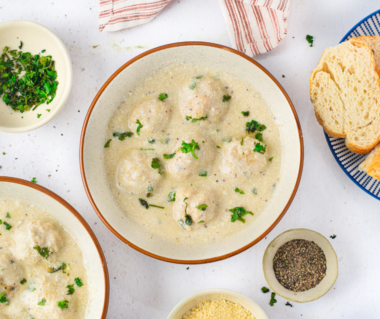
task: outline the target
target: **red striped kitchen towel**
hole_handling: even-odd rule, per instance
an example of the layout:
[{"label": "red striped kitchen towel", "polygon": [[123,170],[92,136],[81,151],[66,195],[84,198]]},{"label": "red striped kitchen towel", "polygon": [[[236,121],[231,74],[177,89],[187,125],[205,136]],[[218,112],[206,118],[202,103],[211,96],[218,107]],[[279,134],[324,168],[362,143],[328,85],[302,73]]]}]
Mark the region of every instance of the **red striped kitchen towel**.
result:
[{"label": "red striped kitchen towel", "polygon": [[[233,47],[238,50],[250,56],[268,52],[275,48],[287,32],[286,23],[290,8],[290,0],[219,0],[229,31]],[[129,28],[150,22],[171,0],[100,0],[99,27],[100,31],[117,31],[125,28]]]}]

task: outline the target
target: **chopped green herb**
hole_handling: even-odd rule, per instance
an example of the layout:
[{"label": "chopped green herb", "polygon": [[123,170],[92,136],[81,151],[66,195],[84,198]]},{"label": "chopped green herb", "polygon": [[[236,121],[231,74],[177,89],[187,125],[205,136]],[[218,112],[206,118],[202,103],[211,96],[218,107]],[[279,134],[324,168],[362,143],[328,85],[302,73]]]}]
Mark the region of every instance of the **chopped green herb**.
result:
[{"label": "chopped green herb", "polygon": [[[40,105],[46,102],[48,104],[52,102],[56,94],[58,83],[56,80],[57,74],[55,67],[55,61],[53,61],[51,56],[47,56],[33,55],[29,52],[25,52],[14,50],[10,50],[7,46],[3,50],[0,60],[0,97],[2,94],[2,100],[14,110],[22,113],[25,111],[34,110]],[[20,45],[22,48],[22,41]]]},{"label": "chopped green herb", "polygon": [[153,148],[140,148],[140,150],[145,151],[151,151],[156,149]]},{"label": "chopped green herb", "polygon": [[154,207],[162,209],[166,208],[165,207],[152,204],[149,204],[149,207]]},{"label": "chopped green herb", "polygon": [[34,246],[33,249],[37,250],[40,255],[47,260],[48,260],[49,256],[53,253],[46,247],[41,248],[40,246]]},{"label": "chopped green herb", "polygon": [[1,154],[6,155],[6,153],[4,152]]},{"label": "chopped green herb", "polygon": [[11,218],[11,217],[8,211],[6,214],[6,218]]},{"label": "chopped green herb", "polygon": [[170,202],[174,202],[176,199],[176,192],[170,192],[168,195],[168,200],[166,201]]},{"label": "chopped green herb", "polygon": [[138,118],[135,123],[139,125],[138,126],[136,130],[137,134],[140,135],[140,131],[143,126]]},{"label": "chopped green herb", "polygon": [[261,288],[261,291],[264,293],[268,293],[270,290],[266,287],[265,286]]},{"label": "chopped green herb", "polygon": [[148,190],[149,192],[153,191],[153,187],[152,186],[148,186]]},{"label": "chopped green herb", "polygon": [[104,148],[108,148],[110,145],[110,143],[112,139],[110,139],[105,143]]},{"label": "chopped green herb", "polygon": [[215,145],[217,146],[215,147],[220,149],[221,147],[219,145]]},{"label": "chopped green herb", "polygon": [[37,114],[37,118],[40,118],[42,114]]},{"label": "chopped green herb", "polygon": [[198,224],[203,223],[205,222],[202,220],[198,222]]},{"label": "chopped green herb", "polygon": [[221,101],[225,102],[229,101],[231,98],[231,96],[229,95],[223,95],[223,100]]},{"label": "chopped green herb", "polygon": [[9,301],[6,297],[6,293],[4,292],[0,294],[0,303],[4,303],[8,302],[9,304]]},{"label": "chopped green herb", "polygon": [[46,109],[47,112],[50,112],[52,110],[50,109]]},{"label": "chopped green herb", "polygon": [[143,199],[139,198],[140,204],[146,208],[147,210],[149,208],[149,204]]},{"label": "chopped green herb", "polygon": [[199,158],[195,155],[195,150],[200,150],[200,148],[198,144],[193,139],[191,143],[187,143],[183,141],[182,142],[182,147],[180,149],[183,153],[187,153],[191,152],[194,158],[197,159]]},{"label": "chopped green herb", "polygon": [[187,224],[185,225],[191,226],[193,222],[192,217],[190,215],[186,215],[185,219],[186,218],[185,222]]},{"label": "chopped green herb", "polygon": [[44,297],[39,303],[38,301],[38,305],[43,306],[46,304],[46,300]]},{"label": "chopped green herb", "polygon": [[269,158],[270,163],[272,161],[274,157],[270,157],[272,158]]},{"label": "chopped green herb", "polygon": [[245,223],[245,219],[242,218],[243,216],[247,214],[254,215],[252,212],[248,211],[247,211],[242,207],[236,207],[234,208],[229,210],[231,213],[232,211],[231,222],[236,222],[234,221],[238,220],[242,222]]},{"label": "chopped green herb", "polygon": [[253,187],[252,192],[254,195],[257,195],[257,190],[258,189],[254,188]]},{"label": "chopped green herb", "polygon": [[154,169],[158,169],[158,172],[161,176],[163,173],[161,168],[161,164],[158,158],[153,158],[152,160],[151,167]]},{"label": "chopped green herb", "polygon": [[73,295],[75,291],[74,286],[75,285],[69,285],[66,287],[68,290],[67,296],[68,295]]},{"label": "chopped green herb", "polygon": [[119,140],[122,141],[127,137],[132,137],[133,133],[134,132],[126,132],[122,133],[114,132],[113,135],[113,137],[118,137]]},{"label": "chopped green herb", "polygon": [[335,239],[337,237],[334,233],[332,236],[330,236],[331,239]]},{"label": "chopped green herb", "polygon": [[263,142],[263,137],[262,133],[257,133],[255,136],[255,138],[261,142]]},{"label": "chopped green herb", "polygon": [[0,226],[2,224],[2,220],[0,218]]},{"label": "chopped green herb", "polygon": [[24,42],[20,41],[20,44],[18,48],[21,50],[23,45],[23,43]]},{"label": "chopped green herb", "polygon": [[154,138],[150,137],[148,139],[148,143],[153,144],[154,144],[156,140]]},{"label": "chopped green herb", "polygon": [[190,90],[194,90],[196,86],[196,82],[194,81],[190,86]]},{"label": "chopped green herb", "polygon": [[271,307],[272,306],[278,301],[275,299],[276,294],[274,292],[273,291],[271,294],[271,298],[269,303]]},{"label": "chopped green herb", "polygon": [[313,47],[313,36],[309,35],[308,36],[307,34],[306,39],[310,45],[310,47]]},{"label": "chopped green herb", "polygon": [[163,154],[164,159],[172,159],[175,155],[177,153],[174,153],[170,154]]},{"label": "chopped green herb", "polygon": [[248,117],[250,113],[249,111],[242,111],[241,113],[244,117]]},{"label": "chopped green herb", "polygon": [[26,279],[22,279],[20,282],[21,285],[25,284],[27,281]]},{"label": "chopped green herb", "polygon": [[44,49],[40,52],[43,53],[47,50]]},{"label": "chopped green herb", "polygon": [[266,126],[257,122],[258,121],[252,120],[250,121],[252,122],[246,122],[246,132],[249,133],[255,133],[253,132],[258,131],[260,132],[265,130],[266,128]]},{"label": "chopped green herb", "polygon": [[61,301],[58,301],[58,307],[62,309],[62,310],[64,309],[68,309],[68,307],[69,301],[65,300]]},{"label": "chopped green herb", "polygon": [[63,273],[65,273],[65,269],[69,266],[67,264],[63,263],[61,265],[55,268],[54,267],[50,267],[48,272],[50,273],[54,273],[60,271],[61,269]]},{"label": "chopped green herb", "polygon": [[3,223],[6,227],[6,230],[9,230],[13,227],[11,225],[4,221]]},{"label": "chopped green herb", "polygon": [[242,137],[240,145],[241,144],[243,147],[244,143],[244,137]]},{"label": "chopped green herb", "polygon": [[84,285],[79,277],[78,277],[74,279],[75,283],[78,287],[82,287]]},{"label": "chopped green herb", "polygon": [[208,205],[206,204],[203,204],[196,206],[196,208],[202,211],[205,211],[207,209]]},{"label": "chopped green herb", "polygon": [[199,174],[199,176],[204,177],[208,176],[207,175],[207,171],[205,169],[203,172],[202,170]]},{"label": "chopped green herb", "polygon": [[192,124],[193,123],[200,121],[205,120],[207,119],[207,115],[204,116],[200,118],[192,118],[192,116],[187,116],[185,117],[187,121],[191,120]]},{"label": "chopped green herb", "polygon": [[288,302],[284,305],[288,306],[293,307],[292,304],[291,304]]},{"label": "chopped green herb", "polygon": [[196,79],[199,79],[203,77],[203,75],[199,75],[201,76],[197,76]]},{"label": "chopped green herb", "polygon": [[162,101],[167,98],[168,98],[168,94],[164,93],[160,93],[158,98],[161,102]]},{"label": "chopped green herb", "polygon": [[37,177],[33,177],[31,181],[33,183],[37,183],[36,178]]},{"label": "chopped green herb", "polygon": [[266,150],[266,146],[260,145],[262,144],[259,143],[255,144],[255,147],[253,151],[256,152],[260,152],[258,153],[264,154]]},{"label": "chopped green herb", "polygon": [[244,191],[240,190],[239,188],[235,188],[235,192],[242,194],[245,194]]}]

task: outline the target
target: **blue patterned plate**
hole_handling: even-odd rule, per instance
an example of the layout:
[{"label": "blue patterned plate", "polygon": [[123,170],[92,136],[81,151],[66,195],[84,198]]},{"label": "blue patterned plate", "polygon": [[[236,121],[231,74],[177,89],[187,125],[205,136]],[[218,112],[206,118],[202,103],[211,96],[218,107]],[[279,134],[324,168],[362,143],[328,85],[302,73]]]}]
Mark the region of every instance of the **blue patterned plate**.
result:
[{"label": "blue patterned plate", "polygon": [[[370,195],[380,200],[380,181],[371,177],[364,172],[360,171],[358,168],[361,162],[363,162],[367,155],[361,155],[351,152],[345,145],[345,140],[342,138],[335,138],[328,136],[325,132],[325,136],[330,149],[336,160],[343,170],[353,182]],[[369,35],[372,36],[376,35],[380,37],[380,9],[362,20],[351,29],[343,38],[341,43],[354,37]]]}]

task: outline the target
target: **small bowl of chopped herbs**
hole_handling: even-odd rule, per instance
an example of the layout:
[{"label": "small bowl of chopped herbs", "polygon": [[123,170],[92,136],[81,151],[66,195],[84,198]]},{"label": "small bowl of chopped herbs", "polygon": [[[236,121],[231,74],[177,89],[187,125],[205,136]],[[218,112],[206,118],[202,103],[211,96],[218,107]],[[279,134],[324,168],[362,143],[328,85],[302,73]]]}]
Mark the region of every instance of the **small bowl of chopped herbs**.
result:
[{"label": "small bowl of chopped herbs", "polygon": [[301,303],[313,301],[325,295],[333,286],[338,276],[338,262],[336,254],[328,239],[322,235],[314,231],[306,229],[294,229],[285,232],[276,237],[268,246],[264,254],[263,261],[263,267],[265,278],[269,286],[275,293],[288,300]]},{"label": "small bowl of chopped herbs", "polygon": [[0,23],[0,131],[13,133],[30,131],[42,126],[51,120],[63,107],[70,93],[72,84],[72,68],[70,56],[63,42],[49,29],[35,22],[20,20]]}]

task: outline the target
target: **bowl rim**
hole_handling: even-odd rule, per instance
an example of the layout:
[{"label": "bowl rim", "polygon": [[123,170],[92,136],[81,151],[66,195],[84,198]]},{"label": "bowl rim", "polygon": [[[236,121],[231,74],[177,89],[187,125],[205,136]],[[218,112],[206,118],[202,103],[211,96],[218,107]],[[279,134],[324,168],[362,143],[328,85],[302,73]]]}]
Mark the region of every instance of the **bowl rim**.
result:
[{"label": "bowl rim", "polygon": [[48,123],[61,111],[63,107],[66,103],[69,96],[71,92],[73,80],[73,74],[72,63],[70,55],[64,43],[53,31],[41,24],[33,21],[27,20],[12,20],[10,21],[5,21],[0,23],[0,29],[7,26],[17,25],[24,24],[27,26],[29,24],[34,25],[50,35],[55,38],[59,45],[58,47],[60,51],[62,51],[64,58],[64,63],[66,68],[67,74],[67,80],[68,86],[64,88],[61,103],[57,104],[54,112],[50,112],[46,117],[36,123],[31,125],[13,128],[13,127],[0,126],[0,131],[7,133],[21,133],[31,131],[36,129]]},{"label": "bowl rim", "polygon": [[[292,202],[298,189],[303,169],[304,155],[304,149],[302,129],[294,106],[289,96],[279,82],[275,79],[273,75],[260,64],[248,56],[236,50],[226,46],[214,43],[194,41],[189,41],[185,42],[179,42],[163,45],[144,52],[129,60],[114,72],[103,85],[96,95],[91,104],[85,117],[82,129],[79,147],[79,158],[82,181],[88,198],[93,208],[98,216],[105,225],[115,236],[128,245],[143,254],[162,261],[179,264],[201,264],[214,262],[226,259],[236,255],[246,250],[259,242],[276,226],[286,213]],[[232,252],[217,257],[195,260],[182,260],[164,257],[145,250],[130,242],[113,228],[104,217],[95,203],[88,186],[84,166],[84,142],[87,126],[93,110],[99,98],[111,82],[125,69],[132,64],[140,59],[153,53],[168,49],[183,46],[205,46],[225,50],[240,56],[253,64],[266,74],[277,86],[285,97],[290,106],[292,112],[297,126],[300,145],[300,164],[297,179],[292,193],[285,207],[279,216],[270,227],[257,238],[250,243]]]},{"label": "bowl rim", "polygon": [[89,225],[86,221],[77,210],[66,201],[55,193],[44,187],[28,181],[26,180],[13,177],[5,176],[0,176],[0,182],[7,182],[17,184],[28,187],[32,188],[52,198],[62,205],[72,213],[79,221],[86,230],[90,236],[98,252],[102,264],[105,281],[105,295],[103,309],[100,319],[106,319],[109,305],[110,290],[109,275],[106,259],[100,244],[96,236]]},{"label": "bowl rim", "polygon": [[240,298],[250,302],[251,303],[265,314],[267,318],[269,318],[265,311],[263,309],[259,304],[249,297],[243,294],[230,289],[218,288],[213,288],[209,289],[206,289],[198,291],[195,292],[189,295],[188,295],[176,304],[172,309],[167,318],[168,319],[172,319],[172,318],[179,310],[182,306],[188,303],[194,299],[204,295],[213,294],[218,294],[222,295],[239,297]]}]

